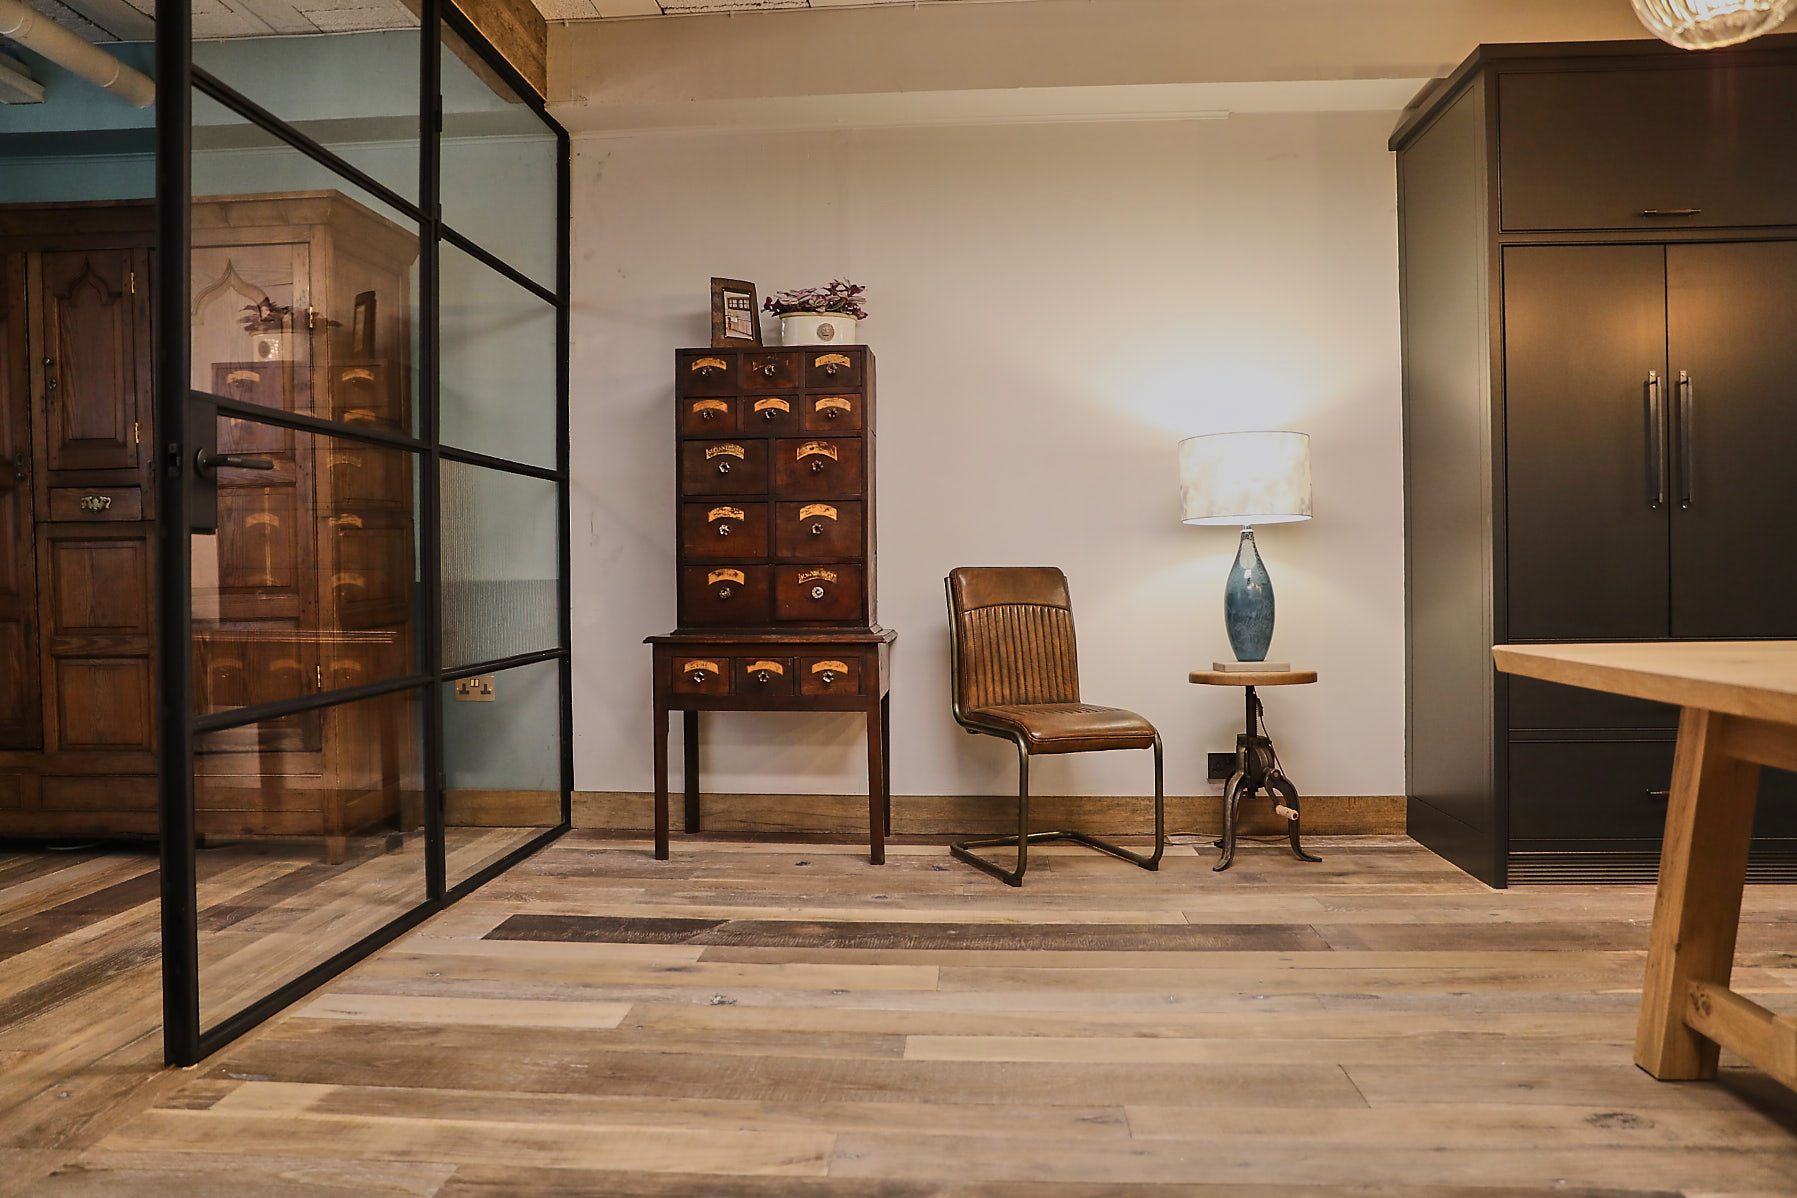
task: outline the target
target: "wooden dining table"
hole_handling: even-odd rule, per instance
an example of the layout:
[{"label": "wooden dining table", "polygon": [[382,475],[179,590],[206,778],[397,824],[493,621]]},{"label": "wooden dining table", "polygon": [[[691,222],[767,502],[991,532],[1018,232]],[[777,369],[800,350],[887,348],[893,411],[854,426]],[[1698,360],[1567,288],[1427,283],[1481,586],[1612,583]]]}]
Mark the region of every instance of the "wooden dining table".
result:
[{"label": "wooden dining table", "polygon": [[1788,1087],[1797,1088],[1797,1017],[1779,1015],[1729,989],[1761,766],[1797,771],[1797,641],[1738,641],[1494,646],[1493,655],[1499,671],[1680,706],[1681,712],[1635,1050],[1635,1063],[1658,1080],[1715,1078],[1721,1046],[1729,1049]]}]

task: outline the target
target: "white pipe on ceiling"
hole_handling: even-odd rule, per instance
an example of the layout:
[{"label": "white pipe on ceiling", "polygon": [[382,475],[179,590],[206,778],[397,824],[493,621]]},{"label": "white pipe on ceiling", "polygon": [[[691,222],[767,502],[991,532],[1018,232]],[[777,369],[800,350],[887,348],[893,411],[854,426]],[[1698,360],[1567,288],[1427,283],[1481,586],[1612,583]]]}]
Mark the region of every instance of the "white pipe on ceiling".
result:
[{"label": "white pipe on ceiling", "polygon": [[152,79],[18,0],[0,0],[0,36],[13,40],[77,75],[114,94],[138,109],[148,107],[155,101],[155,84]]}]

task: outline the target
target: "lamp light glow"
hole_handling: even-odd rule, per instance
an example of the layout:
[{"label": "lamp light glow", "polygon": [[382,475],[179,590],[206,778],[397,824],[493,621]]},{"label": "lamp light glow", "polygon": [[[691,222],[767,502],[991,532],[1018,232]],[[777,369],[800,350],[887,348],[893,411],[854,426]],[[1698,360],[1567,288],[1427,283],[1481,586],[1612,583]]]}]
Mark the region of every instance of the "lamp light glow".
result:
[{"label": "lamp light glow", "polygon": [[1633,9],[1641,23],[1658,38],[1682,49],[1709,49],[1740,43],[1775,29],[1797,8],[1797,0],[1632,0]]}]

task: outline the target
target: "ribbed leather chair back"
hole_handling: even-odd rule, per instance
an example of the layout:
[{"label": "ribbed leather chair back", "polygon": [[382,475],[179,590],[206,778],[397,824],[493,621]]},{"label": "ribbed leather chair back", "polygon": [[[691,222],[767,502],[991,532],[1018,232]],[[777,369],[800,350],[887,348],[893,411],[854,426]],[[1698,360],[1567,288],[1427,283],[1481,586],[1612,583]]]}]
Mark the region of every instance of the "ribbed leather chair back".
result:
[{"label": "ribbed leather chair back", "polygon": [[1075,637],[1066,577],[1059,569],[1048,567],[966,567],[953,570],[946,581],[957,652],[953,666],[956,712],[999,706],[1079,702],[1079,691]]}]

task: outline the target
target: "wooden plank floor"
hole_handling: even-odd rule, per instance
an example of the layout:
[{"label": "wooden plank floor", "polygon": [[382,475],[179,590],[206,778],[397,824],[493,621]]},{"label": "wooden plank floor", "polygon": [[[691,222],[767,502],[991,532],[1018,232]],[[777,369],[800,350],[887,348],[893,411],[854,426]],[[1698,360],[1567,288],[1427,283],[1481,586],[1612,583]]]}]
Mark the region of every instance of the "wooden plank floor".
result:
[{"label": "wooden plank floor", "polygon": [[[1586,1195],[1797,1196],[1797,1097],[1730,1059],[1719,1084],[1657,1084],[1629,1062],[1652,896],[1649,887],[1487,889],[1403,838],[1315,839],[1323,864],[1302,865],[1276,846],[1248,844],[1229,873],[1212,874],[1208,846],[1173,846],[1158,875],[1072,847],[1035,852],[1026,888],[1014,891],[951,861],[939,846],[898,844],[878,870],[852,845],[676,840],[673,861],[653,862],[645,844],[574,833],[197,1069],[141,1081],[137,1099],[91,1117],[78,1144],[8,1134],[0,1151],[0,1193],[208,1198],[215,1195],[607,1196],[1077,1198]],[[1797,1012],[1797,887],[1750,887],[1734,985],[1770,1008]],[[75,1069],[76,1087],[110,1066],[98,1060]],[[0,1097],[10,1066],[0,1039]]]}]

